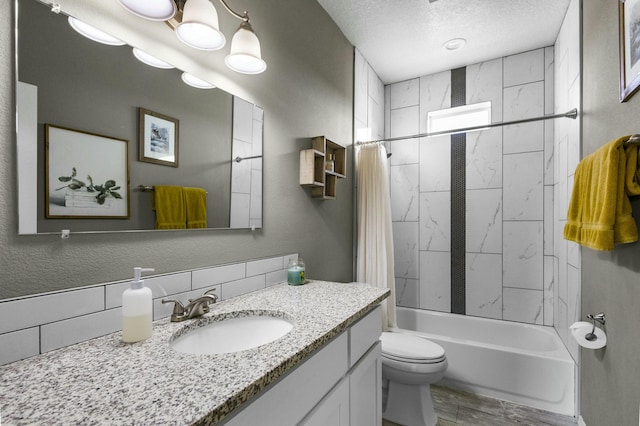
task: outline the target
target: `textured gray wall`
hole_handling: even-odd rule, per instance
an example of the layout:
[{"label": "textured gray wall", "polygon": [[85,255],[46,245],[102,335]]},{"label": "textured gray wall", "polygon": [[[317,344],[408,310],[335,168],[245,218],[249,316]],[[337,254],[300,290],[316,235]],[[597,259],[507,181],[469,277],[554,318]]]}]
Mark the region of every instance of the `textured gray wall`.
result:
[{"label": "textured gray wall", "polygon": [[[133,265],[155,267],[157,273],[175,271],[294,252],[299,252],[305,260],[309,277],[340,281],[352,280],[352,168],[347,169],[347,179],[338,181],[338,199],[324,202],[312,199],[298,183],[298,166],[299,150],[307,147],[309,137],[325,134],[333,140],[347,144],[352,138],[353,48],[316,1],[273,0],[268,2],[240,1],[234,6],[239,10],[249,10],[262,44],[262,53],[268,64],[267,72],[257,76],[244,76],[228,71],[216,59],[211,66],[252,95],[251,100],[265,109],[264,148],[264,229],[251,233],[247,231],[178,231],[143,233],[73,235],[66,242],[53,235],[18,236],[15,149],[13,12],[0,16],[0,180],[0,299],[129,278]],[[221,10],[221,26],[226,33],[233,32],[238,24]]]},{"label": "textured gray wall", "polygon": [[[582,252],[582,314],[606,312],[607,347],[600,351],[582,350],[581,363],[581,413],[587,425],[609,425],[632,426],[638,425],[638,413],[640,401],[640,380],[638,372],[638,362],[640,357],[640,243],[617,246],[613,252],[599,252],[584,248]],[[618,0],[584,0],[583,8],[583,156],[591,153],[609,140],[625,134],[640,133],[640,93],[625,103],[618,103],[619,66],[618,45]],[[640,217],[640,199],[632,203],[636,222]]]}]

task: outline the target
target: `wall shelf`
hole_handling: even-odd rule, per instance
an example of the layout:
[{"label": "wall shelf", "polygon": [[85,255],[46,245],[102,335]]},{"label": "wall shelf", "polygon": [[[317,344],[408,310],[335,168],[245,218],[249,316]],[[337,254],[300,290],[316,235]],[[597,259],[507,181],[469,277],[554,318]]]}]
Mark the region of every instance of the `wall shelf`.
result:
[{"label": "wall shelf", "polygon": [[[322,136],[311,138],[311,144],[312,148],[300,151],[300,185],[310,187],[312,197],[324,199],[335,199],[336,195],[336,187],[337,179],[341,179],[346,177],[346,148]],[[325,169],[328,158],[334,158],[334,170],[329,170]]]}]

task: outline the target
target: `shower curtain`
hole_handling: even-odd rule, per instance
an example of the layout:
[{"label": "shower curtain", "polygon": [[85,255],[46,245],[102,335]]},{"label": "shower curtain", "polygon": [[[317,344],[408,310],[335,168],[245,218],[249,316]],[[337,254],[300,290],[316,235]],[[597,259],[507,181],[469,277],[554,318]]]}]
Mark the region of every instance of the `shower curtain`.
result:
[{"label": "shower curtain", "polygon": [[395,278],[391,208],[386,149],[382,144],[359,146],[356,157],[357,183],[357,227],[358,237],[357,260],[357,280],[381,288],[389,288],[391,292],[390,296],[382,303],[383,313],[383,331],[396,327],[395,298]]}]

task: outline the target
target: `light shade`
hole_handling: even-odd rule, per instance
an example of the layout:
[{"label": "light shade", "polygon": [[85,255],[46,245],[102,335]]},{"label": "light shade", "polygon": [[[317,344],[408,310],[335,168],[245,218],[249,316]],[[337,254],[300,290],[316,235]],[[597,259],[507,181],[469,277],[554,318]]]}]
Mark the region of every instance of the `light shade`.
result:
[{"label": "light shade", "polygon": [[224,36],[219,30],[218,16],[214,5],[208,0],[188,0],[184,6],[182,20],[175,29],[177,37],[184,43],[194,48],[204,50],[217,50],[223,47],[227,41]]},{"label": "light shade", "polygon": [[184,82],[189,85],[196,88],[201,89],[212,89],[216,87],[216,86],[206,81],[192,75],[186,72],[183,72],[181,77]]},{"label": "light shade", "polygon": [[232,39],[230,53],[225,59],[226,65],[231,69],[237,72],[247,74],[258,74],[263,72],[267,66],[265,62],[261,57],[261,52],[260,43],[257,37],[253,31],[251,25],[246,21],[241,23],[240,27],[234,35]]},{"label": "light shade", "polygon": [[146,64],[157,68],[166,69],[170,69],[174,68],[174,66],[151,55],[137,48],[133,48],[133,53],[136,58],[142,62]]},{"label": "light shade", "polygon": [[176,3],[172,0],[118,0],[123,7],[130,12],[140,17],[151,20],[164,21],[172,18],[176,12]]},{"label": "light shade", "polygon": [[77,32],[85,37],[97,42],[104,44],[116,46],[125,45],[124,42],[106,33],[75,18],[70,16],[68,19],[70,26]]}]

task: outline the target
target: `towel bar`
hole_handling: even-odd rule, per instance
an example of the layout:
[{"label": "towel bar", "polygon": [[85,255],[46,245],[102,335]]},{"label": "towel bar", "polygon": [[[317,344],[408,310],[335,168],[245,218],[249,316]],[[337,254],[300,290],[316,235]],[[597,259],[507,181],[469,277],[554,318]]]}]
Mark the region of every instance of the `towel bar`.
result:
[{"label": "towel bar", "polygon": [[[149,185],[143,185],[141,184],[137,187],[140,192],[150,192],[154,191],[154,187]],[[208,191],[205,192],[208,194]]]},{"label": "towel bar", "polygon": [[636,144],[640,143],[640,134],[632,134],[626,142],[625,140],[625,144]]}]

